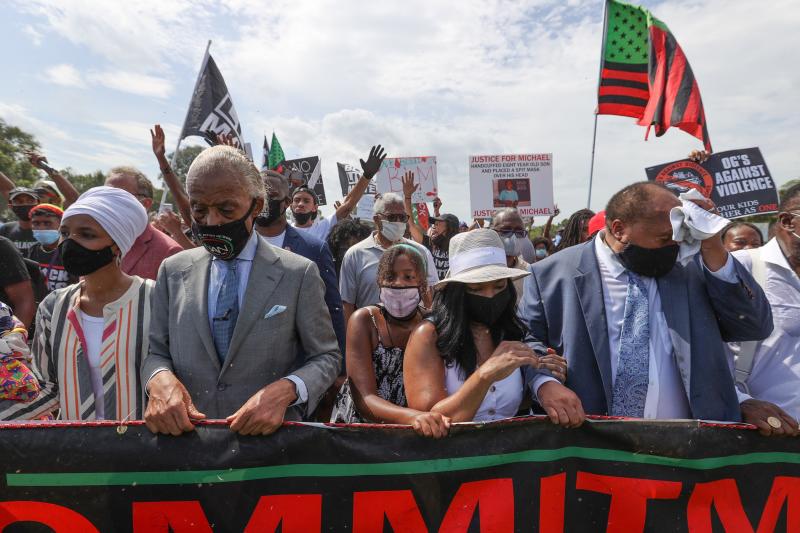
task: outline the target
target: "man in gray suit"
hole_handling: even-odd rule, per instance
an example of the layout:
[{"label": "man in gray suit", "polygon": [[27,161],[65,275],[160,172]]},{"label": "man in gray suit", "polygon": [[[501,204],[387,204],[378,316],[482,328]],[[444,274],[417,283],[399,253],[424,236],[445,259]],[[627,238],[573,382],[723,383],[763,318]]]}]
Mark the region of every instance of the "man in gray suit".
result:
[{"label": "man in gray suit", "polygon": [[[764,293],[746,269],[726,251],[717,235],[702,242],[701,251],[686,264],[676,263],[679,247],[673,240],[669,212],[681,203],[666,187],[650,182],[632,184],[614,195],[606,208],[606,227],[593,240],[562,251],[531,266],[518,312],[529,331],[526,341],[540,354],[549,346],[568,359],[566,387],[537,370],[527,371],[526,380],[553,422],[574,426],[587,414],[659,419],[686,418],[739,421],[741,414],[723,342],[765,339],[773,329],[772,314]],[[712,211],[714,205],[708,200],[700,206]]]},{"label": "man in gray suit", "polygon": [[[194,234],[203,246],[169,257],[160,268],[154,292],[149,354],[142,365],[142,377],[150,397],[144,418],[151,431],[176,435],[193,429],[191,419],[228,418],[232,430],[244,435],[269,434],[278,429],[285,418],[299,420],[303,414],[312,412],[321,396],[333,383],[338,374],[342,358],[324,299],[325,288],[314,262],[266,243],[253,229],[254,219],[263,212],[265,191],[261,175],[239,150],[226,146],[216,146],[203,151],[190,166],[186,182],[192,213]],[[296,361],[300,347],[306,356],[299,367]]]}]

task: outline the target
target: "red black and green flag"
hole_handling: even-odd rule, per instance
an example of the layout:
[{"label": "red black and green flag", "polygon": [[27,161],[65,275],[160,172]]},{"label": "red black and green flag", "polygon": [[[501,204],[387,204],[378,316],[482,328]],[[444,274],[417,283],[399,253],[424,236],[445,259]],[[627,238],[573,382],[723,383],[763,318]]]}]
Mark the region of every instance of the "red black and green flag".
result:
[{"label": "red black and green flag", "polygon": [[675,126],[703,141],[706,151],[712,152],[699,87],[684,53],[665,24],[653,16],[647,9],[615,0],[607,0],[606,24],[598,100],[598,114],[629,116],[638,119],[637,124],[648,127],[646,137],[651,127],[655,128],[656,136],[662,136],[670,126]]}]

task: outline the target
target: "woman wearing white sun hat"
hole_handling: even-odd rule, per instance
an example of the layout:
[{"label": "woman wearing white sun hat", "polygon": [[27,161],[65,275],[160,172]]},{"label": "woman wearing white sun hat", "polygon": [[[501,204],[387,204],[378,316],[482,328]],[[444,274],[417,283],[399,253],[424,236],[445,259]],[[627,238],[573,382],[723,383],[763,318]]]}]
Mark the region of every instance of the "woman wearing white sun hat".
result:
[{"label": "woman wearing white sun hat", "polygon": [[563,381],[567,366],[562,358],[547,356],[539,358],[533,350],[522,342],[525,333],[515,314],[515,289],[511,281],[527,276],[529,272],[507,267],[504,247],[497,233],[486,228],[456,235],[450,240],[450,269],[446,277],[436,284],[432,313],[409,337],[404,363],[404,382],[409,407],[420,410],[439,412],[455,422],[496,420],[516,415],[525,399],[525,388],[521,368],[527,365],[551,370],[554,376]]}]

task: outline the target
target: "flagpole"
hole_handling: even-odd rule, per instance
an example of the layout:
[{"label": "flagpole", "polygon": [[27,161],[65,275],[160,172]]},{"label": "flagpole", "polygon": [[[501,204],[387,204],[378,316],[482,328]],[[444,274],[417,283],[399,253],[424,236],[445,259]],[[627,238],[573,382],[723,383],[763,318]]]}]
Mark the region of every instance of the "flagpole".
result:
[{"label": "flagpole", "polygon": [[[589,185],[587,204],[587,210],[591,207],[592,190],[593,182],[593,176],[595,156],[596,140],[598,117],[598,110],[596,107],[595,111],[593,133],[593,139],[591,153]],[[608,0],[604,0],[602,37],[599,67],[597,90],[598,95],[602,78],[602,73],[604,53],[606,44],[607,26]]]},{"label": "flagpole", "polygon": [[[199,84],[209,58],[209,51],[212,41],[208,40],[207,45],[194,87],[190,97],[190,103],[187,107],[187,111],[178,139],[170,164],[171,167],[174,171],[178,155],[178,151],[184,136],[185,129],[191,109],[191,103],[195,93]],[[165,190],[161,197],[160,208],[164,201],[168,194],[168,189],[165,185]]]}]

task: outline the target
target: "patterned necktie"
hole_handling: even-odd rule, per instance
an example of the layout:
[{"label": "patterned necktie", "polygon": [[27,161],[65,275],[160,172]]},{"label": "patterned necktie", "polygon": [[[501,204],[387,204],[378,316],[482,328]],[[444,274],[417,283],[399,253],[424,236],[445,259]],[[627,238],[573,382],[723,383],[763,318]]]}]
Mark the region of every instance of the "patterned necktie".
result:
[{"label": "patterned necktie", "polygon": [[236,260],[219,262],[227,271],[218,295],[215,315],[213,319],[213,338],[217,353],[221,364],[224,364],[239,313],[238,294],[238,276],[236,266]]},{"label": "patterned necktie", "polygon": [[643,417],[649,382],[649,342],[650,338],[648,293],[645,285],[637,274],[628,270],[628,283],[619,348],[619,358],[612,396],[612,416]]}]

